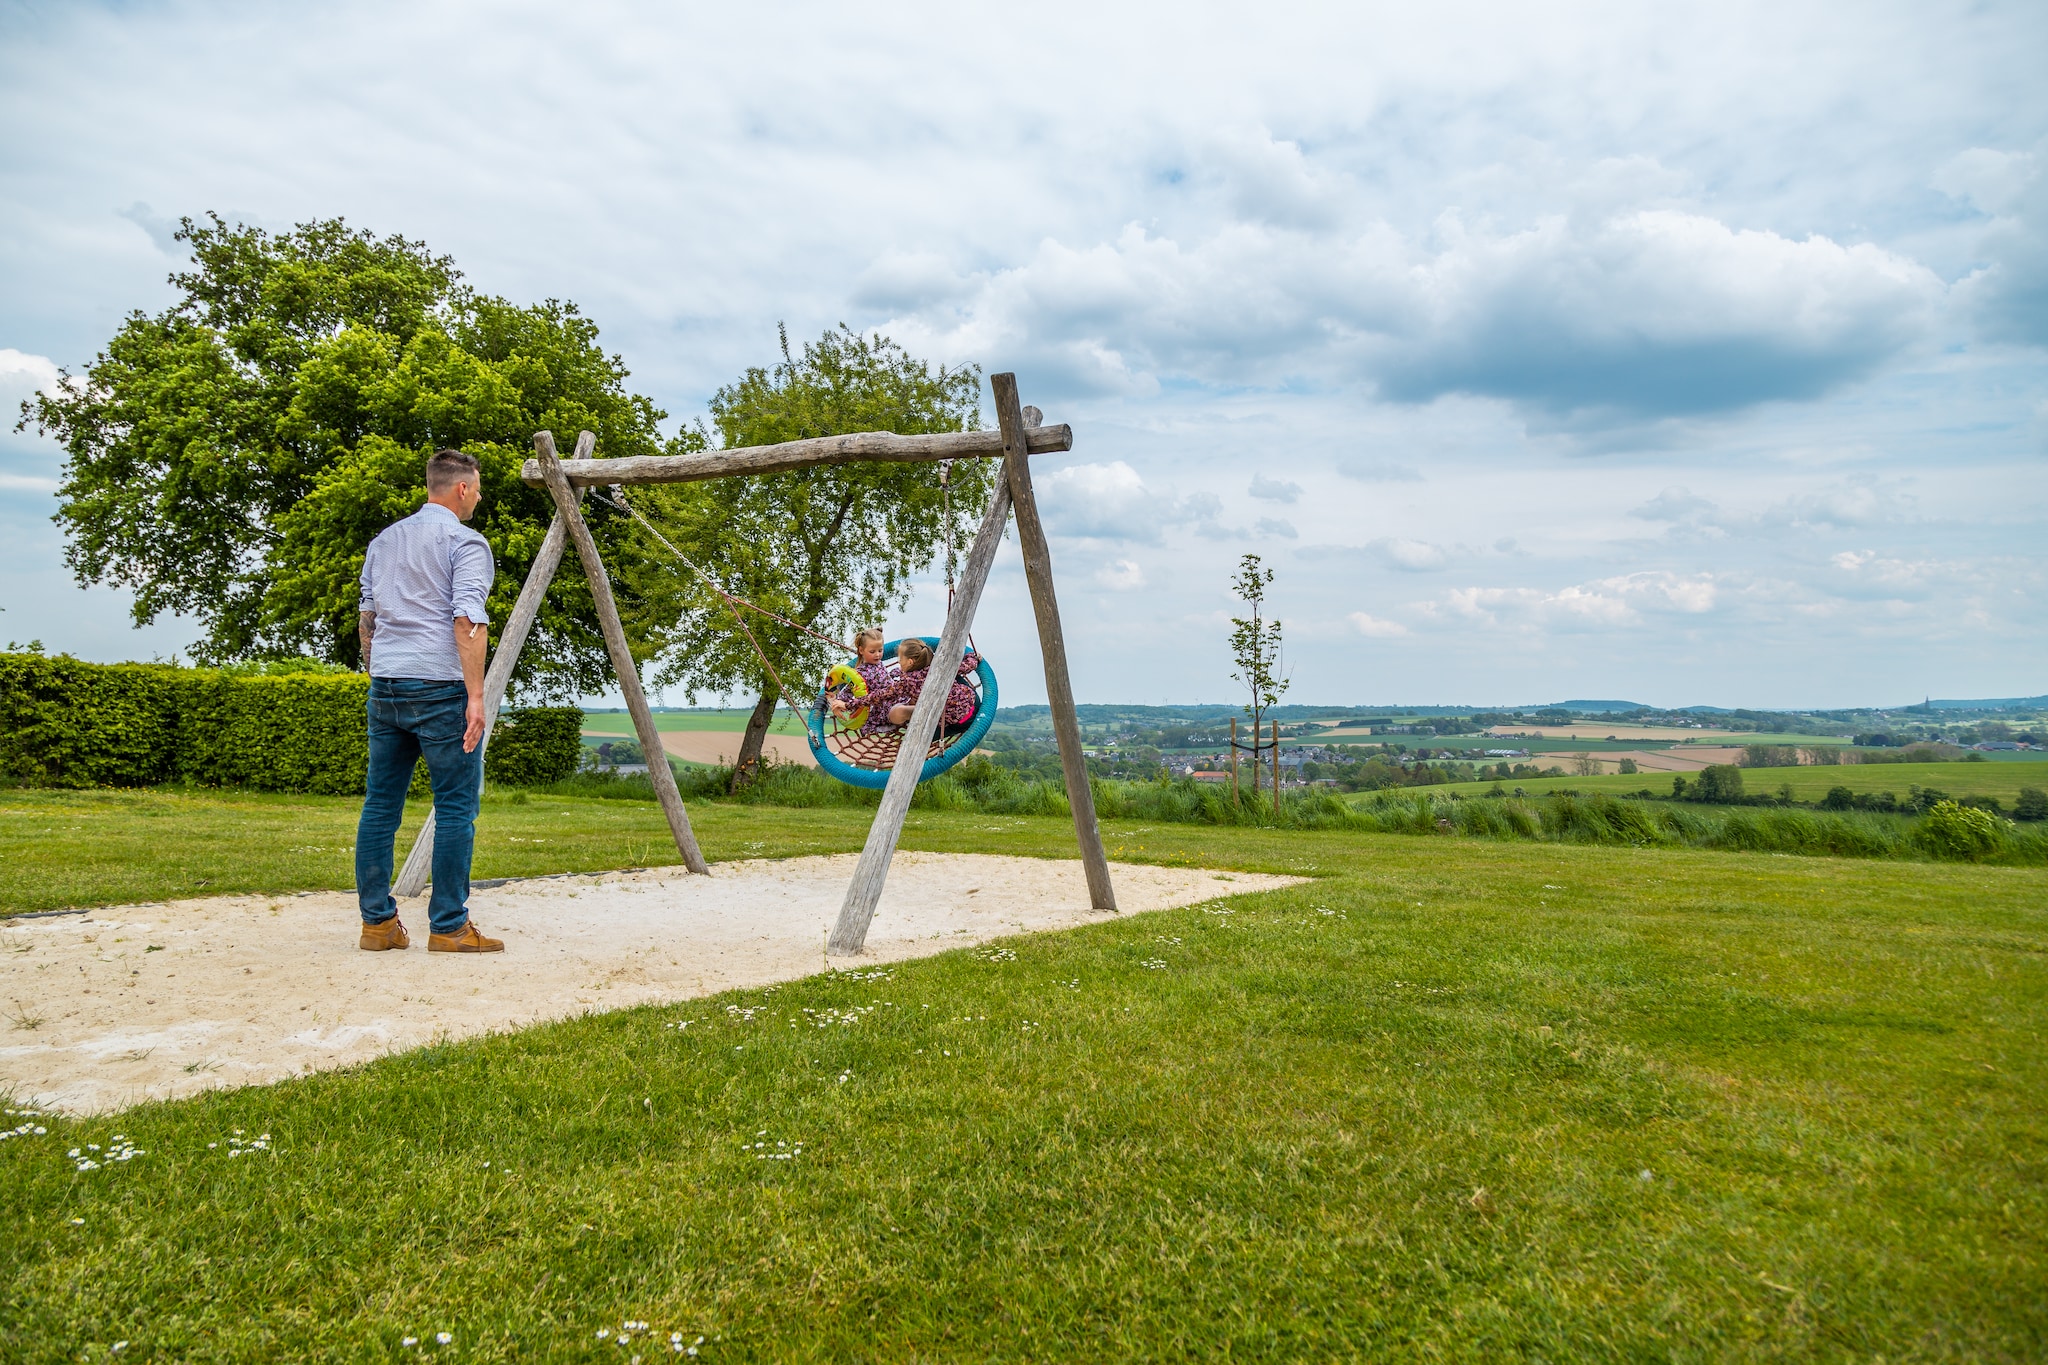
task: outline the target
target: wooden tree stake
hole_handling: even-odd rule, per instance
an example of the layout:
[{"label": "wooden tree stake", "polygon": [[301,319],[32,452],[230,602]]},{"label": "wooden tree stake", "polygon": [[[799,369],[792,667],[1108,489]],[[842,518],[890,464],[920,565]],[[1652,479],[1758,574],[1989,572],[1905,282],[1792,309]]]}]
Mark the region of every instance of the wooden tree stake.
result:
[{"label": "wooden tree stake", "polygon": [[991,384],[1006,450],[1005,473],[1015,512],[1020,545],[1040,637],[1049,706],[1092,904],[1095,909],[1113,911],[1117,909],[1088,779],[1053,580],[1049,548],[1035,500],[1027,455],[1026,429],[1013,372],[992,375]]},{"label": "wooden tree stake", "polygon": [[1008,481],[998,479],[947,616],[940,643],[899,746],[896,761],[836,923],[828,941],[828,953],[850,956],[861,951],[926,758],[952,687],[985,582],[1008,522],[1011,500]]},{"label": "wooden tree stake", "polygon": [[1230,745],[1230,775],[1233,800],[1232,804],[1234,811],[1239,805],[1239,788],[1240,784],[1238,750],[1238,719],[1233,716],[1231,720]]},{"label": "wooden tree stake", "polygon": [[578,498],[562,471],[551,432],[541,431],[533,438],[540,471],[585,571],[613,667],[647,760],[650,779],[689,872],[708,875],[709,869],[699,849],[645,697],[601,559],[578,506]]},{"label": "wooden tree stake", "polygon": [[1273,797],[1276,817],[1281,814],[1280,757],[1280,723],[1276,720],[1272,724],[1272,743],[1273,747],[1272,772]]},{"label": "wooden tree stake", "polygon": [[[562,558],[567,540],[566,525],[559,513],[554,518],[497,643],[484,684],[485,729],[480,748],[486,747],[520,654]],[[437,823],[431,807],[392,889],[394,897],[411,898],[421,895],[431,880],[432,847]],[[575,459],[589,459],[595,441],[594,433],[582,432],[575,448]]]}]

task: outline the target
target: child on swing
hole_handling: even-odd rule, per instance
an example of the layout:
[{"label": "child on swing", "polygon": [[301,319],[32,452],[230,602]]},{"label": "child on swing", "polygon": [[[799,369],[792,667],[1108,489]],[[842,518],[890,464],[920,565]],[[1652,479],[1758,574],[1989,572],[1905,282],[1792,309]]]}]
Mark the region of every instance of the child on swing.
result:
[{"label": "child on swing", "polygon": [[[865,684],[865,693],[856,696],[850,683],[836,688],[827,700],[833,714],[843,720],[851,713],[867,711],[867,718],[860,729],[876,719],[871,703],[873,696],[892,681],[883,659],[884,633],[878,628],[870,627],[859,630],[853,639],[857,657],[849,669]],[[833,669],[833,676],[841,676],[841,669]]]},{"label": "child on swing", "polygon": [[[922,640],[912,636],[899,642],[897,654],[898,672],[891,678],[881,660],[882,632],[870,628],[857,634],[854,644],[861,649],[861,662],[854,666],[868,684],[868,694],[857,701],[869,710],[866,728],[880,726],[901,727],[909,721],[933,658],[932,649]],[[939,733],[942,738],[965,732],[973,718],[979,702],[973,689],[960,680],[973,672],[979,661],[971,650],[964,655],[946,702]],[[854,701],[834,696],[830,704],[835,715],[843,716],[855,708]]]}]

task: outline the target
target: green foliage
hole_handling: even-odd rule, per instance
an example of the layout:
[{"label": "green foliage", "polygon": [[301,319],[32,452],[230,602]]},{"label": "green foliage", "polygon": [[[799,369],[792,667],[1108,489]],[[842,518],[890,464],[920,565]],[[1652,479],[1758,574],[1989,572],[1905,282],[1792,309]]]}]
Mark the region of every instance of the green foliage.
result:
[{"label": "green foliage", "polygon": [[1734,764],[1716,764],[1704,768],[1697,776],[1691,792],[1691,799],[1709,803],[1724,804],[1739,803],[1743,798],[1743,781],[1741,769]]},{"label": "green foliage", "polygon": [[2025,787],[2020,790],[2015,808],[2015,815],[2019,820],[2028,821],[2048,820],[2048,791],[2039,788]]},{"label": "green foliage", "polygon": [[574,775],[582,757],[581,727],[583,714],[578,707],[504,709],[500,712],[485,752],[485,779],[503,786],[540,787]]},{"label": "green foliage", "polygon": [[1251,788],[1258,793],[1266,776],[1263,753],[1265,712],[1277,704],[1289,685],[1278,673],[1282,644],[1282,624],[1279,620],[1263,621],[1262,615],[1267,587],[1275,580],[1274,570],[1263,568],[1259,555],[1244,554],[1232,584],[1234,594],[1251,608],[1250,618],[1231,618],[1230,646],[1237,671],[1231,676],[1249,689],[1249,701],[1242,709],[1251,721]]},{"label": "green foliage", "polygon": [[[286,667],[201,669],[152,664],[97,665],[62,656],[0,654],[0,712],[17,720],[0,732],[0,772],[34,787],[134,787],[173,783],[317,794],[359,794],[364,790],[368,751],[365,718],[368,678],[343,670]],[[546,783],[575,770],[581,712],[574,708],[502,712],[486,759],[498,781]],[[425,794],[424,780],[416,775],[414,794]]]},{"label": "green foliage", "polygon": [[1937,857],[1968,862],[1982,861],[1998,852],[2005,839],[2003,823],[1989,812],[1964,806],[1952,801],[1940,801],[1922,819],[1916,833],[1919,842]]},{"label": "green foliage", "polygon": [[[115,583],[133,590],[138,624],[169,611],[195,615],[206,630],[194,653],[209,662],[310,653],[355,665],[357,581],[368,540],[425,501],[423,460],[435,447],[462,446],[480,459],[485,499],[474,524],[490,543],[500,572],[490,605],[497,620],[507,613],[553,514],[546,495],[516,478],[533,431],[593,429],[606,456],[658,453],[660,411],[626,389],[623,363],[599,349],[595,324],[562,301],[522,308],[463,287],[451,260],[397,236],[379,239],[332,219],[276,235],[211,218],[181,226],[193,267],[171,278],[184,296],[156,317],[133,312],[84,373],[23,404],[22,420],[59,439],[68,457],[60,493],[69,564],[82,583]],[[566,574],[552,591],[521,659],[520,680],[545,692],[592,688],[605,676],[604,653],[581,577]]]},{"label": "green foliage", "polygon": [[1244,709],[1257,730],[1265,710],[1276,705],[1290,684],[1277,674],[1282,645],[1282,624],[1279,620],[1261,621],[1267,589],[1276,578],[1273,570],[1263,567],[1259,555],[1244,554],[1232,586],[1234,594],[1251,608],[1250,618],[1232,618],[1231,651],[1238,671],[1231,676],[1247,687],[1251,699]]},{"label": "green foliage", "polygon": [[[726,592],[840,641],[907,603],[911,575],[936,561],[947,541],[949,505],[954,539],[973,534],[990,492],[995,465],[966,460],[950,469],[950,494],[935,463],[860,463],[804,469],[776,475],[635,488],[629,495],[637,508]],[[841,326],[793,356],[786,332],[781,334],[782,360],[771,369],[754,367],[715,394],[709,408],[722,446],[732,448],[867,431],[918,434],[969,430],[979,426],[979,370],[929,365],[882,336],[864,336]],[[661,658],[656,677],[695,699],[702,693],[742,692],[764,699],[738,755],[743,769],[752,769],[776,694],[774,680],[755,650],[799,697],[807,697],[828,666],[843,656],[791,626],[752,611],[738,620],[732,607],[637,524],[622,538],[614,567],[629,602],[634,634]]]}]

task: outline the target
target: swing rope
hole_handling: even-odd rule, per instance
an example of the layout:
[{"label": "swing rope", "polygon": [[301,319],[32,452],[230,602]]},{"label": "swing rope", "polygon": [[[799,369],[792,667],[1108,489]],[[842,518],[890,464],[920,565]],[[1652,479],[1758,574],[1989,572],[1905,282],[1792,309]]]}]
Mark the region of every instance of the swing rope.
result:
[{"label": "swing rope", "polygon": [[593,489],[598,499],[634,518],[669,553],[699,576],[706,585],[725,602],[784,701],[801,720],[808,708],[797,702],[749,625],[741,609],[753,610],[843,652],[858,653],[850,647],[779,614],[725,591],[710,574],[676,547],[635,506]]}]

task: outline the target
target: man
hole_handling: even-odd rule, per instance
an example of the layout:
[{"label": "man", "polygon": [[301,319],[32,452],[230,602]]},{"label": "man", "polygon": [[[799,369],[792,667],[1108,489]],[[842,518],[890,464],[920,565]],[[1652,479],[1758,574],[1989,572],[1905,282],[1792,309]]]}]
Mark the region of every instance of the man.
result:
[{"label": "man", "polygon": [[488,639],[487,600],[496,571],[488,543],[466,526],[481,498],[476,458],[458,450],[440,450],[426,462],[429,501],[418,512],[386,529],[370,543],[361,576],[359,630],[365,669],[371,678],[368,706],[369,755],[366,794],[356,845],[356,873],[362,920],[360,947],[365,950],[405,949],[411,944],[390,893],[394,841],[417,760],[424,756],[431,779],[436,821],[429,909],[429,952],[497,952],[504,942],[483,936],[469,919],[466,905],[482,776],[483,686]]}]

